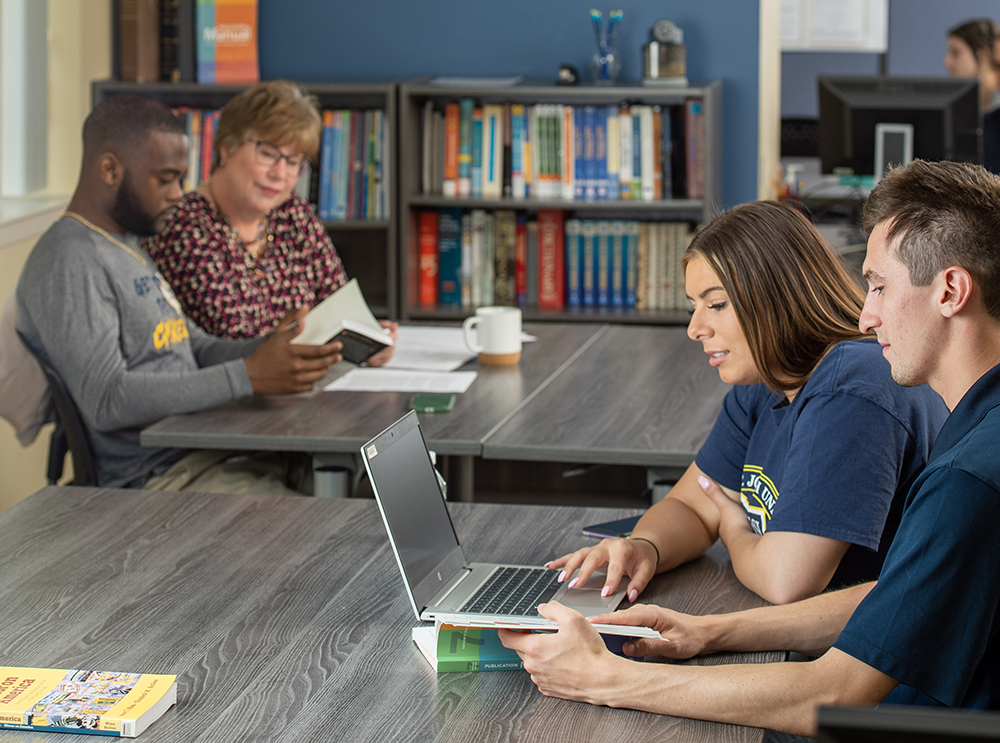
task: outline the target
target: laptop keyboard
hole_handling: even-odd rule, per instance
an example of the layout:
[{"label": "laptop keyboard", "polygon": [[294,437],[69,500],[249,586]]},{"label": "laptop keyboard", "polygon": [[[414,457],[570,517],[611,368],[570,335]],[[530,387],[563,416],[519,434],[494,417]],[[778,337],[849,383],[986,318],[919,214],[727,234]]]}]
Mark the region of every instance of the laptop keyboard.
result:
[{"label": "laptop keyboard", "polygon": [[532,616],[537,614],[537,606],[551,599],[561,585],[557,581],[559,571],[542,568],[524,568],[502,567],[497,569],[487,582],[460,608],[460,612],[520,616]]}]

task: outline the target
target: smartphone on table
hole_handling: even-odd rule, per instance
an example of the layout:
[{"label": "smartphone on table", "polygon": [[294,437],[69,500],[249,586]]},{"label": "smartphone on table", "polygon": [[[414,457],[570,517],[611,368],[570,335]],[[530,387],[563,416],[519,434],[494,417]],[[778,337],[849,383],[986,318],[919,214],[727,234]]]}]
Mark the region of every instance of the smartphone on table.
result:
[{"label": "smartphone on table", "polygon": [[636,516],[614,521],[601,523],[583,527],[583,533],[586,535],[601,538],[609,538],[628,537],[631,533],[641,516]]},{"label": "smartphone on table", "polygon": [[428,393],[417,393],[410,399],[409,409],[421,413],[444,413],[449,412],[453,409],[456,398],[456,394]]}]

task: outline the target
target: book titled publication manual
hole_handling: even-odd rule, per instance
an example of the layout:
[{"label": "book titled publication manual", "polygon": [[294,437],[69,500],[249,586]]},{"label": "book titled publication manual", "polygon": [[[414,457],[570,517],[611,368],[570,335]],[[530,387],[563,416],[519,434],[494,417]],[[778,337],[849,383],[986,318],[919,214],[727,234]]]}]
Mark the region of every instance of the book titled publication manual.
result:
[{"label": "book titled publication manual", "polygon": [[467,627],[452,625],[438,621],[434,626],[420,626],[412,628],[412,640],[434,670],[438,673],[505,670],[516,670],[524,667],[516,652],[505,647],[500,643],[496,629]]},{"label": "book titled publication manual", "polygon": [[0,667],[0,729],[14,729],[53,732],[85,733],[123,737],[136,737],[176,702],[176,676],[104,671]]},{"label": "book titled publication manual", "polygon": [[393,340],[383,329],[368,307],[356,279],[352,279],[339,289],[312,308],[305,318],[305,330],[291,341],[296,344],[321,345],[334,339],[339,340],[343,346],[341,353],[344,359],[356,364],[361,364],[376,353],[393,344]]}]

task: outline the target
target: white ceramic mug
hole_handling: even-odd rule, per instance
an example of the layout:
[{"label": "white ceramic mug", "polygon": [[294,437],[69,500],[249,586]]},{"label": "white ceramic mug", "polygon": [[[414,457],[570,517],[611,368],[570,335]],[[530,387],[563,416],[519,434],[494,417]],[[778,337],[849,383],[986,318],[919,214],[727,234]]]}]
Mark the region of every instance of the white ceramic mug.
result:
[{"label": "white ceramic mug", "polygon": [[[469,349],[477,353],[482,365],[509,365],[518,363],[521,353],[521,338],[522,316],[520,308],[503,306],[478,307],[476,315],[466,319],[463,324],[464,339]],[[473,327],[477,327],[477,344],[472,341],[471,332]]]}]

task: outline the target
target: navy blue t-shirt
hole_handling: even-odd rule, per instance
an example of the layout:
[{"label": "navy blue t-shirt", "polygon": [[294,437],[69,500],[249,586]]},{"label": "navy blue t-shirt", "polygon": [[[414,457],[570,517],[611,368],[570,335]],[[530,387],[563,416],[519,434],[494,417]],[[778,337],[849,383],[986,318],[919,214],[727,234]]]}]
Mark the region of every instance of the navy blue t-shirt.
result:
[{"label": "navy blue t-shirt", "polygon": [[1000,710],[1000,483],[1000,365],[985,374],[964,396],[941,431],[928,464],[909,492],[897,536],[887,555],[880,580],[856,610],[833,646],[901,682],[884,701],[888,704],[940,704],[956,707]]},{"label": "navy blue t-shirt", "polygon": [[[841,342],[828,353],[790,404],[764,384],[735,386],[724,398],[723,408],[695,463],[704,473],[728,489],[738,490],[754,532],[791,531],[842,540],[851,544],[829,586],[837,587],[876,578],[898,518],[886,523],[895,494],[900,507],[913,477],[923,466],[949,411],[939,396],[926,385],[906,389],[894,383],[876,340]],[[888,538],[882,543],[883,527]]]}]

